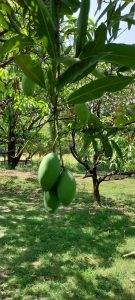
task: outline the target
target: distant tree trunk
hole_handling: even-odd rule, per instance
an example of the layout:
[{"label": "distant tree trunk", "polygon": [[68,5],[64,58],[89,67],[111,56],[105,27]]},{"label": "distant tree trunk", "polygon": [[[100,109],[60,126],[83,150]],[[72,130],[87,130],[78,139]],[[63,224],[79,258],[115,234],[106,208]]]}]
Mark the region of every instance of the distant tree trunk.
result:
[{"label": "distant tree trunk", "polygon": [[4,158],[4,166],[6,163],[6,154],[7,156],[6,152],[3,156]]},{"label": "distant tree trunk", "polygon": [[99,204],[101,204],[100,198],[99,187],[99,182],[97,176],[97,170],[95,166],[93,169],[93,174],[92,178],[93,184],[93,189],[94,201],[95,201]]},{"label": "distant tree trunk", "polygon": [[8,167],[12,169],[14,169],[16,167],[15,160],[15,141],[13,141],[9,140],[8,145]]},{"label": "distant tree trunk", "polygon": [[15,129],[16,123],[13,113],[10,117],[9,127],[8,140],[8,154],[7,152],[8,158],[8,167],[11,169],[15,169],[19,161],[23,151],[20,151],[19,154],[16,154],[16,138]]},{"label": "distant tree trunk", "polygon": [[8,144],[8,167],[11,169],[15,169],[18,164],[20,159],[23,152],[21,150],[19,154],[16,154],[16,145],[15,141],[10,141]]}]

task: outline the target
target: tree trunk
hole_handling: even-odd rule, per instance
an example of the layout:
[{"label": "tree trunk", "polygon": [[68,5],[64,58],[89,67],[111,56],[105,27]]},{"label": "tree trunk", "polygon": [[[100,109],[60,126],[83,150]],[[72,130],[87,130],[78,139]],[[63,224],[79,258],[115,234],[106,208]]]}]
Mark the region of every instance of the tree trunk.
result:
[{"label": "tree trunk", "polygon": [[13,113],[10,117],[9,124],[8,141],[8,153],[7,151],[8,159],[8,167],[11,169],[15,169],[18,163],[23,152],[24,151],[20,151],[17,155],[16,152],[16,138],[15,129],[16,123]]},{"label": "tree trunk", "polygon": [[93,182],[93,189],[94,201],[95,201],[99,204],[101,204],[100,198],[99,187],[99,182],[97,176],[97,171],[95,166],[93,169],[93,174],[92,178]]},{"label": "tree trunk", "polygon": [[8,167],[11,169],[15,169],[16,165],[15,160],[15,141],[13,141],[10,139],[9,138],[8,145]]},{"label": "tree trunk", "polygon": [[99,183],[94,181],[93,179],[93,188],[94,200],[99,204],[101,204],[100,199],[99,187]]},{"label": "tree trunk", "polygon": [[16,142],[14,141],[9,141],[8,146],[8,167],[11,169],[15,169],[18,164],[23,152],[24,151],[20,151],[20,152],[18,155],[16,152]]}]

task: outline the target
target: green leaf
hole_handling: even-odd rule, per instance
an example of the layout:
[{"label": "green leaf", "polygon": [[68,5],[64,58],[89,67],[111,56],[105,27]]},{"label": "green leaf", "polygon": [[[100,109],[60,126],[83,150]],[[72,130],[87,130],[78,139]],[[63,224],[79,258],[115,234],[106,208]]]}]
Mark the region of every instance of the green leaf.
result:
[{"label": "green leaf", "polygon": [[72,48],[71,44],[70,46],[68,46],[64,52],[65,55],[68,55],[72,49]]},{"label": "green leaf", "polygon": [[74,104],[81,103],[94,100],[95,99],[100,98],[106,92],[115,92],[120,90],[124,88],[129,84],[133,82],[133,78],[132,77],[124,76],[119,77],[115,76],[109,76],[95,80],[88,84],[80,88],[76,91],[71,94],[68,99],[68,103]]},{"label": "green leaf", "polygon": [[102,1],[103,0],[97,0],[98,4],[98,10],[100,10],[101,9]]},{"label": "green leaf", "polygon": [[122,104],[116,111],[114,117],[114,122],[116,126],[120,128],[131,123],[134,123],[135,121],[135,103],[130,103],[130,104],[122,106]]},{"label": "green leaf", "polygon": [[89,110],[86,104],[84,103],[80,103],[82,104],[76,104],[74,107],[75,112],[78,118],[82,124],[86,125],[87,121],[88,123],[89,115]]},{"label": "green leaf", "polygon": [[6,41],[2,47],[0,49],[0,55],[4,55],[10,52],[12,52],[16,50],[23,49],[27,47],[28,47],[32,46],[34,42],[32,38],[24,35],[19,35],[17,36],[16,36]]},{"label": "green leaf", "polygon": [[10,22],[9,27],[10,27],[10,31],[11,30],[18,34],[21,34],[21,24],[16,16],[15,12],[13,8],[7,0],[6,3],[4,5],[4,9],[6,13],[6,15],[8,18]]},{"label": "green leaf", "polygon": [[135,25],[135,20],[129,17],[124,17],[126,18],[122,18],[122,21],[124,21],[128,23],[128,29],[130,29],[132,25]]},{"label": "green leaf", "polygon": [[80,12],[78,20],[77,36],[76,49],[76,57],[78,57],[84,46],[86,42],[87,27],[88,23],[88,18],[90,6],[90,0],[82,0],[81,3]]},{"label": "green leaf", "polygon": [[122,159],[123,157],[121,149],[118,145],[114,140],[111,140],[112,147],[113,147],[120,158]]},{"label": "green leaf", "polygon": [[23,75],[22,81],[22,85],[23,93],[27,96],[33,96],[35,87],[35,83],[29,78],[25,75]]},{"label": "green leaf", "polygon": [[105,128],[107,132],[107,135],[105,136],[110,137],[110,136],[114,137],[118,131],[118,128],[116,127],[107,127]]},{"label": "green leaf", "polygon": [[113,150],[111,145],[107,137],[104,137],[102,134],[100,137],[103,147],[105,155],[107,158],[111,158],[113,154]]},{"label": "green leaf", "polygon": [[74,0],[61,0],[61,6],[60,8],[62,15],[71,15],[78,10],[80,6],[80,2],[77,0],[72,1]]},{"label": "green leaf", "polygon": [[103,23],[101,23],[99,27],[96,29],[95,34],[95,43],[93,51],[94,52],[98,50],[98,47],[100,47],[100,51],[102,51],[104,48],[105,43],[107,34],[107,29],[105,24]]},{"label": "green leaf", "polygon": [[15,2],[17,2],[20,6],[24,8],[25,6],[26,8],[25,2],[24,4],[24,0],[15,0]]},{"label": "green leaf", "polygon": [[101,18],[109,11],[113,9],[112,8],[115,4],[117,1],[117,0],[114,1],[109,3],[110,4],[106,7],[105,8],[98,18],[96,22],[97,24]]},{"label": "green leaf", "polygon": [[14,60],[20,67],[25,75],[28,77],[34,82],[43,88],[45,88],[44,75],[43,71],[40,64],[37,61],[33,60],[32,59],[29,55],[18,55],[20,56],[16,56]]},{"label": "green leaf", "polygon": [[120,24],[121,14],[121,6],[119,5],[118,9],[114,12],[113,16],[112,27],[112,38],[115,39],[117,38],[118,33]]},{"label": "green leaf", "polygon": [[[81,151],[83,152],[87,151],[90,146],[91,142],[92,142],[91,137],[91,135],[86,133],[83,135],[83,145]],[[86,156],[86,153],[85,154]]]},{"label": "green leaf", "polygon": [[110,43],[105,46],[104,51],[107,55],[103,57],[103,59],[102,60],[106,62],[110,62],[114,64],[116,64],[120,66],[125,66],[129,67],[133,69],[135,69],[135,45],[120,44]]},{"label": "green leaf", "polygon": [[62,1],[60,9],[60,14],[62,18],[64,15],[72,15],[73,13],[71,8],[65,3],[63,2],[65,1]]},{"label": "green leaf", "polygon": [[77,81],[81,79],[89,73],[94,69],[99,59],[99,57],[97,56],[93,56],[86,59],[85,59],[81,61],[76,62],[69,67],[60,77],[57,83],[57,86],[59,90],[63,88],[66,84],[71,83]]},{"label": "green leaf", "polygon": [[103,126],[103,125],[99,117],[92,113],[89,113],[89,117],[88,124],[89,128],[94,128],[92,129],[98,130],[102,128]]},{"label": "green leaf", "polygon": [[43,0],[24,0],[25,3],[29,9],[32,13],[33,20],[38,34],[41,39],[45,38],[46,36],[47,40],[47,47],[48,51],[52,58],[56,56],[56,37],[55,39],[56,33],[55,26],[53,21],[51,17],[51,14],[44,3]]},{"label": "green leaf", "polygon": [[75,58],[68,56],[59,56],[61,57],[56,57],[55,60],[57,63],[61,63],[67,66],[70,66],[75,63],[81,61],[77,58]]},{"label": "green leaf", "polygon": [[120,108],[116,110],[114,117],[114,124],[119,128],[123,127],[127,122],[127,118],[125,109],[122,107],[120,107]]},{"label": "green leaf", "polygon": [[135,4],[133,4],[133,6],[131,8],[129,13],[127,14],[122,16],[121,21],[124,21],[128,23],[128,30],[130,30],[132,25],[135,25],[135,19],[134,21],[135,11]]},{"label": "green leaf", "polygon": [[95,153],[99,152],[98,151],[98,144],[97,140],[93,137],[91,136],[92,145]]},{"label": "green leaf", "polygon": [[95,33],[95,40],[93,41],[89,41],[85,46],[83,50],[80,55],[81,60],[82,59],[90,57],[89,56],[101,53],[101,52],[105,50],[104,49],[106,38],[107,31],[106,26],[102,23],[97,29]]},{"label": "green leaf", "polygon": [[101,78],[105,77],[105,74],[99,69],[96,68],[91,72],[92,74],[93,75],[97,78]]},{"label": "green leaf", "polygon": [[4,29],[8,29],[9,27],[9,26],[4,16],[0,10],[0,28],[2,25]]}]

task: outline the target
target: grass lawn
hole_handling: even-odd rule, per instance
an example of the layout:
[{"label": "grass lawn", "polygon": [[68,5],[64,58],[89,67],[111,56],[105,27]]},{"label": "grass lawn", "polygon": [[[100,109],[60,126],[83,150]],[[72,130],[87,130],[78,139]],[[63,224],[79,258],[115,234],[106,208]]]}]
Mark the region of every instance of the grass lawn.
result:
[{"label": "grass lawn", "polygon": [[33,300],[37,299],[58,300],[107,300],[135,300],[135,283],[130,279],[135,279],[135,259],[131,258],[123,258],[123,254],[131,251],[135,251],[135,200],[134,179],[127,179],[122,181],[118,181],[103,183],[100,190],[102,195],[103,206],[99,208],[93,205],[91,179],[84,180],[80,174],[76,172],[76,177],[78,185],[77,197],[69,208],[60,208],[55,215],[49,215],[45,213],[43,202],[43,196],[37,182],[36,176],[29,172],[25,173],[18,172],[11,174],[0,171],[0,177],[1,222],[1,255],[0,259],[1,265],[1,292],[0,299],[8,300],[13,299]]}]

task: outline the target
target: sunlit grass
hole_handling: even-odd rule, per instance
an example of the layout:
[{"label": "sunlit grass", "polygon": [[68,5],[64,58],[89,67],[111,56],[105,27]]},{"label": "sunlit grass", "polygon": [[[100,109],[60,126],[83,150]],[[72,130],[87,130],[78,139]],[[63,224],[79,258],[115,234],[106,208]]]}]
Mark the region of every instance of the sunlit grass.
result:
[{"label": "sunlit grass", "polygon": [[82,175],[75,173],[78,187],[76,198],[70,207],[66,208],[61,207],[55,215],[46,215],[43,204],[43,196],[36,179],[31,173],[31,177],[6,176],[0,176],[1,221],[1,255],[0,259],[1,263],[1,292],[0,299],[21,299],[25,300],[42,299],[67,300],[65,299],[81,300],[85,299],[102,300],[106,299],[115,300],[135,300],[135,283],[131,282],[131,278],[135,278],[135,265],[133,257],[129,259],[123,258],[123,254],[135,250],[135,202],[134,179],[128,179],[121,181],[114,181],[102,184],[100,189],[102,198],[103,206],[99,207],[93,204],[91,179],[82,179]]}]

